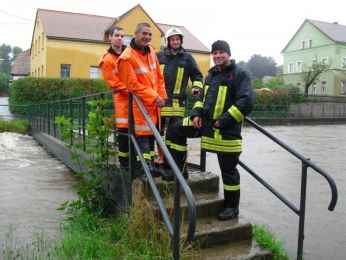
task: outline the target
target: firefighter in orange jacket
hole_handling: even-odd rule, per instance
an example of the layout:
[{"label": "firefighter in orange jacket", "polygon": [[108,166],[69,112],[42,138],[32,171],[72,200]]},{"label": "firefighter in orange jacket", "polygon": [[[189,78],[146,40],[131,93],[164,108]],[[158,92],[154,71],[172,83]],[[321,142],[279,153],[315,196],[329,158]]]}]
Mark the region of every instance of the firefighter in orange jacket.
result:
[{"label": "firefighter in orange jacket", "polygon": [[128,93],[127,89],[121,81],[119,77],[117,68],[116,63],[119,57],[126,47],[123,43],[124,34],[124,30],[120,27],[112,26],[109,30],[109,39],[111,43],[111,46],[103,56],[99,64],[102,71],[103,77],[105,81],[109,87],[113,92],[113,98],[115,113],[114,112],[115,120],[115,124],[119,134],[118,139],[118,143],[119,149],[118,154],[120,165],[123,169],[128,170],[128,138],[127,134],[128,130]]},{"label": "firefighter in orange jacket", "polygon": [[[135,37],[125,51],[123,52],[118,61],[118,68],[121,81],[127,86],[128,91],[138,96],[141,100],[146,109],[148,114],[155,125],[159,123],[159,108],[163,107],[167,98],[163,77],[161,73],[160,68],[155,49],[149,43],[152,37],[152,29],[149,23],[140,23],[136,26]],[[133,103],[133,110],[134,116],[136,137],[144,157],[153,176],[158,176],[162,174],[162,170],[153,165],[154,138],[149,126],[135,101]],[[144,172],[143,167],[139,166],[139,177],[144,182],[148,181]]]}]

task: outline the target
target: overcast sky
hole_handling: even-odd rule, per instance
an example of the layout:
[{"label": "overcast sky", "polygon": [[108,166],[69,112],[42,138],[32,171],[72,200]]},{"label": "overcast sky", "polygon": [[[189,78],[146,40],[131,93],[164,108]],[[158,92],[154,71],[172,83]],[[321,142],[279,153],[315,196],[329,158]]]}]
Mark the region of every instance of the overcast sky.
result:
[{"label": "overcast sky", "polygon": [[214,40],[221,39],[228,41],[231,47],[232,57],[239,61],[248,61],[252,55],[257,54],[268,57],[273,57],[279,65],[283,62],[281,52],[306,18],[328,22],[337,22],[346,26],[346,4],[341,0],[315,1],[305,0],[261,0],[243,0],[239,1],[223,0],[170,0],[124,0],[120,1],[116,0],[8,0],[0,6],[0,44],[6,43],[12,46],[18,46],[24,49],[30,48],[34,20],[37,8],[92,14],[113,17],[120,16],[138,3],[142,6],[155,22],[170,24],[183,25],[196,36],[209,48]]}]

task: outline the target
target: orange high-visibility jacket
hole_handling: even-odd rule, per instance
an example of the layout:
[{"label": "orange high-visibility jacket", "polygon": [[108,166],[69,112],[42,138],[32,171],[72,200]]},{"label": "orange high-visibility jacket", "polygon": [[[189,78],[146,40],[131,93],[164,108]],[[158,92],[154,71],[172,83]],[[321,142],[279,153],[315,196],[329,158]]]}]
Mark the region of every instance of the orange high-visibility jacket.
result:
[{"label": "orange high-visibility jacket", "polygon": [[[127,89],[124,84],[120,80],[116,63],[120,55],[116,53],[110,48],[103,56],[99,63],[99,67],[100,67],[105,81],[109,87],[113,92],[113,100],[115,111],[114,115],[117,128],[128,128],[128,93]],[[127,48],[123,45],[123,49]]]},{"label": "orange high-visibility jacket", "polygon": [[[119,58],[118,63],[118,68],[121,81],[127,86],[129,92],[137,95],[141,100],[146,109],[148,114],[155,125],[157,124],[159,116],[159,108],[154,103],[155,99],[159,96],[167,100],[167,98],[164,81],[156,54],[155,50],[150,44],[147,48],[148,52],[144,53],[140,50],[133,48],[129,45]],[[135,100],[133,103],[133,107],[135,130],[136,135],[151,135],[153,134],[148,125]]]}]

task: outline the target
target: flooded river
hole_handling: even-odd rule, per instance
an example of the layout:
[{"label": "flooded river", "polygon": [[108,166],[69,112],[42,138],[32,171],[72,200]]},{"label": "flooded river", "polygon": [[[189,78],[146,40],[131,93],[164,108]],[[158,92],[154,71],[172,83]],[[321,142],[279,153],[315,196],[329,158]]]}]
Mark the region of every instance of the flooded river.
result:
[{"label": "flooded river", "polygon": [[10,234],[10,229],[12,235],[15,239],[15,244],[23,246],[32,242],[35,237],[34,233],[43,231],[51,238],[55,237],[59,232],[59,222],[63,217],[63,212],[56,210],[62,202],[76,198],[76,192],[72,189],[72,185],[76,183],[76,179],[69,169],[56,159],[49,154],[31,137],[13,133],[0,133],[0,250],[0,258],[1,260],[2,251],[5,247],[6,236]]},{"label": "flooded river", "polygon": [[[63,217],[63,213],[55,210],[61,202],[75,198],[76,194],[72,187],[76,180],[71,172],[59,161],[46,152],[32,137],[9,133],[0,133],[0,248],[11,225],[14,229],[13,233],[24,246],[33,238],[33,233],[38,230],[43,230],[50,236],[56,236],[59,231],[58,222]],[[315,126],[284,126],[264,127],[270,132],[296,150],[316,163],[333,177],[338,188],[338,202],[333,213],[327,210],[331,197],[329,186],[325,179],[312,170],[308,169],[306,214],[304,247],[305,259],[318,260],[340,260],[345,259],[346,251],[346,166],[346,125],[317,125]],[[244,149],[241,160],[261,176],[295,205],[299,207],[301,171],[301,163],[277,145],[250,126],[243,129]],[[240,214],[251,222],[268,225],[280,240],[284,241],[293,259],[296,254],[298,231],[298,216],[266,189],[250,175],[239,167],[241,174],[241,197]],[[207,153],[207,170],[219,173],[219,168],[215,155]],[[196,162],[199,158],[199,150],[195,145],[189,148],[189,161]]]},{"label": "flooded river", "polygon": [[[346,253],[346,150],[346,125],[318,125],[314,126],[278,126],[264,127],[268,131],[305,156],[309,158],[333,177],[338,189],[338,202],[333,213],[327,210],[331,197],[330,189],[326,180],[311,169],[308,169],[306,214],[304,247],[305,259],[318,260],[340,260],[345,259]],[[241,160],[251,168],[299,208],[301,171],[301,163],[294,157],[287,153],[280,147],[251,127],[247,127],[243,129],[244,149]],[[253,223],[268,225],[273,233],[277,235],[278,239],[283,240],[293,259],[296,254],[298,233],[298,216],[244,170],[239,166],[241,174],[241,191],[240,214]],[[215,155],[207,153],[207,170],[219,173],[219,167]],[[196,149],[192,148],[189,161],[197,162]]]}]

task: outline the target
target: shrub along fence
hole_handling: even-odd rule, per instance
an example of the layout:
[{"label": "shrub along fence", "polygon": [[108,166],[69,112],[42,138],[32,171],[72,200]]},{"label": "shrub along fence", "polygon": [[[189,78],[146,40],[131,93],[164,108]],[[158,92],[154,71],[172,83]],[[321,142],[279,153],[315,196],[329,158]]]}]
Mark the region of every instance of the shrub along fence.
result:
[{"label": "shrub along fence", "polygon": [[21,78],[13,82],[10,88],[10,100],[9,98],[10,109],[12,113],[23,113],[25,114],[29,111],[20,111],[17,105],[23,105],[40,104],[52,101],[64,100],[66,99],[102,92],[109,90],[107,86],[102,79],[72,79],[50,78],[44,78],[24,77],[26,78]]}]

